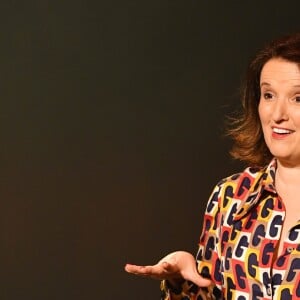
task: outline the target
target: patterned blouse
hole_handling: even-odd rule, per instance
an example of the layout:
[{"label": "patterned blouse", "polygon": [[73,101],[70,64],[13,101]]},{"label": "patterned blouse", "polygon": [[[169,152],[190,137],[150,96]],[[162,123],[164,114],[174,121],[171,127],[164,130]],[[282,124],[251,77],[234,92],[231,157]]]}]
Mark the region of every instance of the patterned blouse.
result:
[{"label": "patterned blouse", "polygon": [[200,238],[199,249],[196,258],[198,270],[205,277],[210,277],[214,283],[209,289],[200,288],[189,282],[184,282],[180,288],[176,290],[169,286],[167,281],[163,281],[161,286],[162,294],[162,299],[182,300],[219,299],[236,299],[240,300],[253,299],[281,299],[285,300],[300,299],[300,220],[290,229],[288,235],[284,237],[283,251],[276,256],[276,250],[279,244],[285,213],[285,208],[283,202],[276,192],[274,185],[276,166],[276,161],[274,158],[267,167],[262,169],[247,168],[242,173],[236,174],[220,181],[213,191],[208,203],[204,218],[203,232]]}]

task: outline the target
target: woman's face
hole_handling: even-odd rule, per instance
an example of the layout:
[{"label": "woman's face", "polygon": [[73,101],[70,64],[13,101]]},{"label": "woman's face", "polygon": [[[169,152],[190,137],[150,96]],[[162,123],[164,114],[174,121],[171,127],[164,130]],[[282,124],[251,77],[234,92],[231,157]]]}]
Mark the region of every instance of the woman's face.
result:
[{"label": "woman's face", "polygon": [[299,66],[295,63],[279,58],[275,58],[268,61],[263,67],[260,78],[260,85],[261,95],[258,109],[265,141],[270,151],[280,162],[292,165],[300,165],[300,73]]}]

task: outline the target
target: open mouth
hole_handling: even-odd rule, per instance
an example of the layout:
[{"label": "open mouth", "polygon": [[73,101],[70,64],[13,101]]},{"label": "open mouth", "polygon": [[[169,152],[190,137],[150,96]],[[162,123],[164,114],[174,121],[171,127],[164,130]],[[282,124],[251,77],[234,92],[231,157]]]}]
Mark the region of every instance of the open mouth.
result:
[{"label": "open mouth", "polygon": [[277,135],[281,135],[282,136],[287,135],[293,133],[293,131],[288,129],[279,128],[273,127],[272,130],[273,134]]}]

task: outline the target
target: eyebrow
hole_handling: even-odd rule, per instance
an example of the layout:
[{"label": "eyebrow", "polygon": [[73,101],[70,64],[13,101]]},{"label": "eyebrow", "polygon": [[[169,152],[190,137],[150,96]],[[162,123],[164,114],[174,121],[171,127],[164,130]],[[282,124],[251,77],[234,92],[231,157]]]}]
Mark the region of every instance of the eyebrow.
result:
[{"label": "eyebrow", "polygon": [[[260,85],[260,87],[265,86],[271,86],[271,84],[267,82],[262,82]],[[293,85],[293,87],[300,87],[300,85]]]},{"label": "eyebrow", "polygon": [[268,86],[272,85],[266,82],[262,82],[260,85],[260,87],[264,86],[264,85]]}]

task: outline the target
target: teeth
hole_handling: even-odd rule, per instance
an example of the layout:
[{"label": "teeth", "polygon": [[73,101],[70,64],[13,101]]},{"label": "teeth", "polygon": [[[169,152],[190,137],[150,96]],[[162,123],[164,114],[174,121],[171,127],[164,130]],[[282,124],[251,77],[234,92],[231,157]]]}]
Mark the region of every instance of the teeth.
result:
[{"label": "teeth", "polygon": [[286,134],[291,133],[291,131],[286,129],[277,128],[273,128],[273,132],[280,134]]}]

